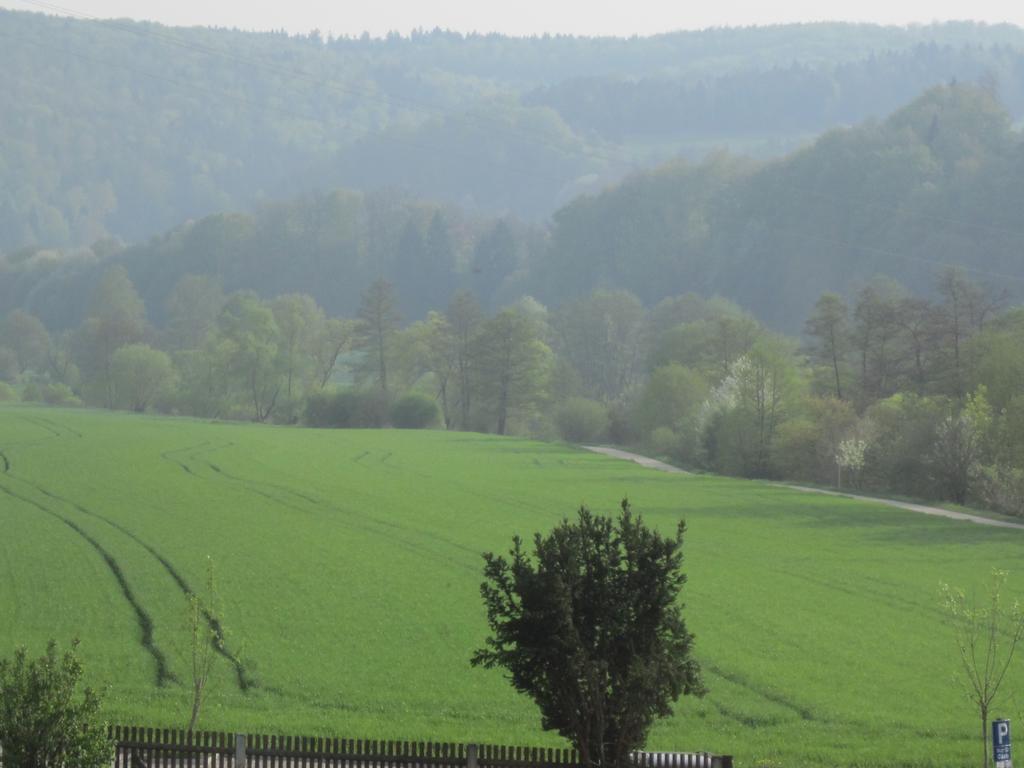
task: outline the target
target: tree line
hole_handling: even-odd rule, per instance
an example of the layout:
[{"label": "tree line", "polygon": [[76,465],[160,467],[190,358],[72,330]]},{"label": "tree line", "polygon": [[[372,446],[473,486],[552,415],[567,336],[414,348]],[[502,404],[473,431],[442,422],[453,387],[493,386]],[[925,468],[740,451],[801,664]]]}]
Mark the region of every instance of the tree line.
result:
[{"label": "tree line", "polygon": [[429,312],[424,320],[403,326],[393,285],[379,278],[363,293],[358,313],[352,318],[329,317],[311,296],[294,292],[266,300],[247,290],[226,294],[216,278],[187,274],[171,289],[165,301],[166,324],[158,329],[149,323],[145,304],[123,266],[110,267],[96,286],[84,322],[53,337],[40,319],[20,309],[8,313],[0,326],[0,393],[6,399],[22,399],[64,405],[80,404],[141,412],[152,410],[196,416],[294,424],[301,420],[316,426],[437,426],[504,433],[538,401],[551,353],[541,334],[543,308],[527,300],[488,316],[468,292],[456,294],[446,312]]},{"label": "tree line", "polygon": [[157,324],[162,324],[167,288],[189,273],[219,277],[226,292],[250,289],[265,298],[292,292],[310,294],[329,314],[351,316],[357,311],[362,292],[381,275],[396,287],[400,312],[411,320],[447,304],[458,289],[471,290],[488,312],[528,294],[554,307],[601,289],[627,289],[648,305],[688,291],[730,298],[776,329],[796,334],[821,292],[862,283],[881,273],[912,285],[921,274],[944,264],[960,264],[980,278],[1001,281],[1016,298],[1024,295],[1019,255],[1024,233],[1018,223],[1018,202],[1024,198],[1024,140],[989,89],[949,84],[931,90],[884,121],[828,133],[811,146],[768,164],[721,154],[698,164],[676,162],[636,176],[597,195],[582,195],[560,209],[546,226],[526,223],[513,216],[489,217],[456,206],[421,201],[400,193],[341,190],[261,205],[250,214],[222,213],[187,222],[158,237],[127,247],[105,239],[88,249],[26,248],[0,256],[0,315],[19,307],[40,317],[52,329],[81,324],[89,297],[107,267],[124,265]]},{"label": "tree line", "polygon": [[416,201],[398,193],[364,193],[342,190],[289,201],[264,204],[253,214],[219,214],[183,224],[160,237],[129,247],[107,241],[83,250],[24,249],[0,259],[0,315],[19,307],[40,317],[50,329],[67,329],[81,324],[89,309],[88,301],[105,272],[113,265],[123,266],[146,305],[151,320],[159,326],[166,322],[168,289],[187,275],[207,275],[219,281],[226,292],[249,289],[266,298],[285,293],[308,293],[331,315],[352,315],[357,311],[363,290],[381,276],[394,285],[401,313],[407,318],[422,318],[428,309],[445,306],[457,288],[472,290],[489,309],[513,292],[516,276],[543,246],[542,232],[509,218],[476,217],[456,207]]},{"label": "tree line", "polygon": [[183,276],[166,296],[163,327],[149,325],[146,308],[123,267],[112,267],[97,285],[84,322],[53,336],[39,319],[19,309],[6,314],[0,326],[0,397],[15,399],[326,427],[429,427],[635,446],[691,468],[747,477],[787,479],[986,506],[1012,514],[1024,514],[1024,311],[1010,306],[1007,295],[950,266],[938,272],[929,295],[914,294],[890,279],[875,278],[848,297],[826,292],[817,301],[800,338],[780,336],[730,301],[684,293],[648,307],[627,290],[599,291],[552,309],[529,297],[488,312],[467,289],[413,323],[404,321],[392,283],[380,278],[363,291],[355,315],[332,318],[307,294],[291,293],[266,300],[247,290],[227,294],[214,277]]},{"label": "tree line", "polygon": [[803,137],[891,113],[935,85],[957,81],[989,84],[1015,116],[1024,110],[1024,52],[1014,46],[962,47],[929,41],[904,49],[889,49],[855,62],[836,60],[825,65],[795,59],[766,69],[718,70],[696,79],[661,75],[627,79],[616,75],[577,77],[534,90],[525,96],[526,103],[554,108],[573,129],[582,134],[594,133],[617,143],[687,138],[731,140],[737,149],[757,149],[751,126],[757,126],[763,138],[773,138],[785,148],[796,145]]}]

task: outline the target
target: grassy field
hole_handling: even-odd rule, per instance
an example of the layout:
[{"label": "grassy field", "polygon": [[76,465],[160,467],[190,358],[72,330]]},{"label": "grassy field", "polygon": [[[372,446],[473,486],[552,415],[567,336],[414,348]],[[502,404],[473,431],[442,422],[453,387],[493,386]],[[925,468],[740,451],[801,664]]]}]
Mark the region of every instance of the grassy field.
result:
[{"label": "grassy field", "polygon": [[[0,416],[0,655],[23,643],[38,652],[49,638],[79,637],[93,682],[108,687],[108,716],[117,721],[172,726],[187,721],[186,587],[202,585],[207,554],[215,559],[225,603],[230,649],[240,663],[219,658],[202,726],[238,730],[554,745],[560,741],[540,731],[533,704],[515,695],[500,673],[471,669],[467,661],[486,633],[479,591],[483,550],[505,550],[513,535],[548,529],[583,503],[610,513],[625,494],[648,522],[670,531],[681,516],[688,522],[686,612],[711,693],[703,700],[686,700],[652,732],[651,748],[733,752],[743,765],[965,765],[974,763],[976,719],[952,677],[957,668],[952,638],[937,604],[938,584],[981,585],[993,565],[1009,569],[1014,593],[1024,593],[1024,532],[990,528],[738,480],[667,475],[563,446],[470,434],[376,431],[319,431],[130,416],[100,412],[5,407]],[[1006,688],[1022,692],[995,713],[1015,717],[1024,709],[1024,663]]]}]

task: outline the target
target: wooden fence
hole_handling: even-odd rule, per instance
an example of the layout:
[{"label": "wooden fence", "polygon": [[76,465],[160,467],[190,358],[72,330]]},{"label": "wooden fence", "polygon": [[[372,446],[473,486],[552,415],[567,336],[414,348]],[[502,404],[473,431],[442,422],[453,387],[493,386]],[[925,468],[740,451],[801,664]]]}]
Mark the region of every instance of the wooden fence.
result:
[{"label": "wooden fence", "polygon": [[[575,751],[564,749],[531,748],[468,744],[343,739],[336,738],[250,735],[114,726],[109,733],[116,744],[114,768],[583,768]],[[637,752],[633,755],[635,768],[732,768],[732,757],[698,753]]]}]

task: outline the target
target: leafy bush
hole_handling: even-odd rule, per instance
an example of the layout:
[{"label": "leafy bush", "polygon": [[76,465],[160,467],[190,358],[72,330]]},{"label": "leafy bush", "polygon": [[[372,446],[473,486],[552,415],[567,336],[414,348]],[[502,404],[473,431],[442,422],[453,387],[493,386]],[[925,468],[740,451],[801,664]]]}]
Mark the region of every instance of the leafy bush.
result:
[{"label": "leafy bush", "polygon": [[6,382],[0,381],[0,402],[9,401],[14,401],[18,399],[18,393],[11,385]]},{"label": "leafy bush", "polygon": [[678,451],[680,440],[679,436],[669,427],[661,426],[653,430],[648,439],[648,444],[651,452],[661,456],[675,457]]},{"label": "leafy bush", "polygon": [[888,489],[897,493],[923,498],[936,498],[938,491],[929,459],[936,443],[936,429],[947,413],[946,404],[938,399],[917,397],[913,395],[896,395],[868,407],[866,418],[871,424],[875,437],[867,448],[863,477],[867,487]]},{"label": "leafy bush", "polygon": [[610,421],[607,409],[600,402],[580,397],[573,397],[564,402],[556,411],[555,418],[559,433],[564,440],[576,443],[596,442],[604,439],[609,430]]},{"label": "leafy bush", "polygon": [[58,406],[76,406],[81,405],[81,401],[67,385],[62,383],[54,383],[43,381],[33,380],[27,384],[22,395],[22,400],[29,402],[38,402]]},{"label": "leafy bush", "polygon": [[57,766],[74,766],[78,768],[99,768],[110,765],[113,749],[106,735],[106,727],[99,719],[100,699],[90,688],[84,689],[82,699],[77,701],[76,690],[82,678],[82,668],[75,652],[76,643],[62,657],[58,656],[56,643],[51,641],[45,654],[37,659],[29,660],[25,648],[18,649],[12,659],[0,660],[0,738],[5,768],[49,768]]},{"label": "leafy bush", "polygon": [[609,441],[620,445],[633,443],[639,437],[637,428],[632,417],[632,409],[624,402],[614,402],[608,406],[607,412],[609,420],[609,424],[607,432]]},{"label": "leafy bush", "polygon": [[138,412],[143,412],[157,401],[166,396],[177,387],[177,373],[169,356],[163,351],[141,343],[123,345],[115,351],[111,359],[110,372],[116,394],[115,402],[118,407]]},{"label": "leafy bush", "polygon": [[779,426],[776,442],[776,452],[773,458],[775,471],[782,477],[795,480],[827,483],[835,481],[835,471],[825,474],[818,471],[818,463],[819,435],[816,424],[809,418],[796,418]]},{"label": "leafy bush", "polygon": [[19,373],[19,369],[18,358],[14,351],[6,347],[0,346],[0,382],[11,382],[15,381]]},{"label": "leafy bush", "polygon": [[981,468],[977,484],[977,492],[985,505],[1001,513],[1018,516],[1024,516],[1024,470],[1003,464]]},{"label": "leafy bush", "polygon": [[310,395],[306,402],[305,413],[305,424],[315,427],[342,428],[359,428],[380,427],[386,422],[387,400],[378,393],[355,390],[341,390],[334,392],[323,392]]},{"label": "leafy bush", "polygon": [[636,405],[636,421],[642,431],[649,432],[661,426],[668,426],[678,433],[691,429],[700,407],[708,395],[708,384],[700,374],[679,364],[672,364],[655,369],[651,374]]},{"label": "leafy bush", "polygon": [[427,428],[437,423],[439,418],[439,410],[435,401],[425,395],[417,393],[409,393],[400,398],[391,409],[391,421],[394,426],[403,429],[422,429]]}]

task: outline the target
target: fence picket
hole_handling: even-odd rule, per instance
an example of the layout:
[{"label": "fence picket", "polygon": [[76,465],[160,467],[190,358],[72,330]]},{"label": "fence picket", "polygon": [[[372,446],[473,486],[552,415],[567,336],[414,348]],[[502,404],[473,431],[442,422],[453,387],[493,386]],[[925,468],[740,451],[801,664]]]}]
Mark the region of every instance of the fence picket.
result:
[{"label": "fence picket", "polygon": [[[162,756],[163,760],[162,764],[166,766],[168,758],[175,757],[180,753],[179,746],[185,743],[183,733],[175,728],[170,730],[165,730],[163,740],[166,746],[165,752]],[[182,764],[186,763],[183,759]]]},{"label": "fence picket", "polygon": [[[247,768],[475,768],[589,768],[580,764],[579,754],[575,749],[424,741],[372,740],[262,734],[246,736]],[[115,745],[111,768],[241,768],[234,764],[235,734],[220,732],[110,725],[106,733]],[[711,768],[733,765],[731,756],[697,752],[656,752],[638,751],[631,754],[632,768]]]}]

